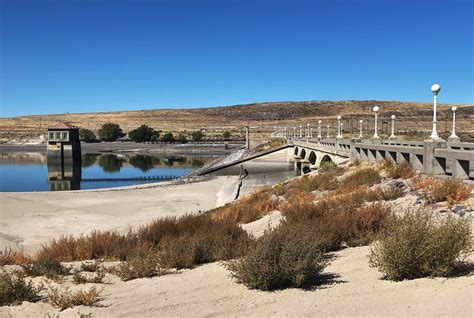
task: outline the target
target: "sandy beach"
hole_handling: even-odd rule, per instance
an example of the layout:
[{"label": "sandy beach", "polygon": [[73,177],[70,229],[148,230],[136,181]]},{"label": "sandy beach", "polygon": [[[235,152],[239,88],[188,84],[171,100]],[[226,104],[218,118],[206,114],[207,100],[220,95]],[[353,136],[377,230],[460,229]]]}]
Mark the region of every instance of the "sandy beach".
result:
[{"label": "sandy beach", "polygon": [[207,181],[179,185],[162,183],[103,190],[89,190],[66,192],[36,192],[14,193],[0,193],[0,248],[21,246],[28,252],[34,251],[42,244],[53,238],[63,235],[76,235],[87,234],[94,230],[105,230],[114,229],[120,232],[126,232],[131,228],[147,223],[155,218],[167,216],[176,216],[208,210],[233,199],[234,186],[236,177],[221,176]]},{"label": "sandy beach", "polygon": [[[370,247],[344,249],[334,254],[335,258],[325,270],[321,284],[311,289],[290,289],[272,292],[265,292],[248,289],[244,286],[236,283],[229,277],[229,273],[222,264],[214,263],[203,265],[191,270],[185,270],[164,276],[123,282],[116,277],[110,278],[113,284],[101,284],[96,286],[104,288],[104,298],[99,307],[76,307],[60,312],[58,317],[77,317],[79,313],[90,314],[94,317],[187,317],[230,317],[242,316],[257,317],[313,317],[317,316],[386,317],[416,316],[421,317],[472,317],[474,312],[474,276],[468,276],[453,278],[427,278],[398,282],[382,280],[380,273],[368,266],[367,255]],[[20,306],[0,308],[0,316],[34,317],[59,314],[49,303],[37,303],[24,303]]]}]

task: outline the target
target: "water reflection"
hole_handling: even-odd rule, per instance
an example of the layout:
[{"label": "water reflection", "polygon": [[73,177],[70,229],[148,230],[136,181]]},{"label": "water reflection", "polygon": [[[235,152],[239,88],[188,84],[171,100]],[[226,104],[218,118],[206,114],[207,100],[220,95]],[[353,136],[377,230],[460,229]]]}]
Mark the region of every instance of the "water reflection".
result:
[{"label": "water reflection", "polygon": [[73,160],[71,157],[62,159],[58,156],[48,156],[47,162],[48,172],[48,176],[49,190],[52,191],[80,190],[81,182],[80,184],[82,171],[81,166],[81,160]]},{"label": "water reflection", "polygon": [[112,173],[119,172],[123,165],[123,164],[126,160],[117,156],[117,155],[112,154],[108,154],[106,155],[101,155],[99,159],[98,164],[103,170],[104,171],[108,173]]},{"label": "water reflection", "polygon": [[73,160],[66,157],[61,161],[60,156],[47,156],[40,153],[0,153],[0,191],[52,191],[75,190],[104,188],[131,185],[178,177],[184,175],[197,168],[201,167],[210,160],[216,158],[211,156],[185,156],[156,154],[152,155],[144,154],[83,154],[80,160]]}]

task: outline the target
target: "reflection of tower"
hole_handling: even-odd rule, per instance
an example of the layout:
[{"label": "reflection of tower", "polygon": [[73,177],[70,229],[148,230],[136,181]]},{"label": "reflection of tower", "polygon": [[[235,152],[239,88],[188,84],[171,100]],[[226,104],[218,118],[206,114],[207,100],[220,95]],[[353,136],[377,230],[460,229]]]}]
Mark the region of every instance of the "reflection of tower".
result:
[{"label": "reflection of tower", "polygon": [[73,160],[71,157],[67,157],[62,160],[59,156],[48,156],[47,164],[48,168],[48,180],[50,191],[78,190],[80,190],[81,173],[81,160]]},{"label": "reflection of tower", "polygon": [[79,137],[79,128],[67,123],[59,123],[56,125],[48,128],[47,162],[48,164],[48,179],[51,191],[70,190],[76,190],[80,189],[81,171],[81,149]]}]

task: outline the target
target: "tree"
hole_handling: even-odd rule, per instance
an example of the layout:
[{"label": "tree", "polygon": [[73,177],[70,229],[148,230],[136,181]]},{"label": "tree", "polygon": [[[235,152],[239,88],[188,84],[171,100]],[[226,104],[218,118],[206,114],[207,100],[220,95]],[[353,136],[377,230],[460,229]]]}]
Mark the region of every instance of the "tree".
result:
[{"label": "tree", "polygon": [[228,139],[229,139],[231,135],[229,131],[224,131],[223,134],[223,138]]},{"label": "tree", "polygon": [[198,141],[202,140],[202,139],[204,135],[201,131],[195,131],[192,133],[192,137],[193,141]]},{"label": "tree", "polygon": [[129,132],[129,137],[132,141],[139,142],[148,142],[152,141],[152,138],[155,134],[155,130],[147,125],[144,124],[139,127]]},{"label": "tree", "polygon": [[172,133],[171,132],[167,132],[167,133],[163,135],[162,140],[164,142],[171,142],[175,141],[175,139]]},{"label": "tree", "polygon": [[81,128],[79,132],[79,134],[80,140],[85,142],[88,143],[97,141],[97,139],[95,135],[91,130],[87,129]]},{"label": "tree", "polygon": [[122,130],[118,124],[111,123],[107,123],[103,125],[101,129],[99,129],[98,134],[101,140],[106,141],[115,141],[119,138],[123,137],[125,135]]},{"label": "tree", "polygon": [[185,135],[181,134],[180,133],[177,139],[178,142],[183,143],[187,143],[187,137]]}]

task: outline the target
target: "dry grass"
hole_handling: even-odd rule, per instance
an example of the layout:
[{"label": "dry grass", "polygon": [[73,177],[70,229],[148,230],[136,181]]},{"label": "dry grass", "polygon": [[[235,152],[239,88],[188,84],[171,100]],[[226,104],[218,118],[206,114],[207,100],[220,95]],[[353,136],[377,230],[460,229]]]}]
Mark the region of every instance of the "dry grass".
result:
[{"label": "dry grass", "polygon": [[60,309],[61,311],[74,306],[94,306],[101,300],[100,295],[102,290],[93,287],[86,291],[86,290],[71,291],[66,288],[63,292],[58,289],[50,286],[47,291],[49,300],[51,304],[55,307]]},{"label": "dry grass", "polygon": [[448,179],[444,180],[427,177],[419,180],[415,185],[415,189],[424,189],[424,194],[425,200],[429,203],[442,202],[447,201],[448,207],[455,203],[458,203],[464,200],[468,199],[473,189],[471,186],[460,181],[452,179]]},{"label": "dry grass", "polygon": [[5,248],[3,252],[1,250],[0,253],[0,266],[11,265],[18,265],[25,264],[31,262],[31,260],[29,256],[25,254],[23,250],[14,250],[10,248]]},{"label": "dry grass", "polygon": [[365,202],[359,194],[350,194],[334,196],[315,202],[311,202],[297,201],[287,205],[282,211],[285,218],[283,225],[292,225],[302,223],[312,224],[324,239],[324,246],[326,250],[336,250],[340,248],[343,243],[353,246],[365,245],[370,243],[383,226],[391,212],[391,207],[382,203],[362,204]]},{"label": "dry grass", "polygon": [[340,181],[340,185],[337,189],[337,193],[347,193],[359,189],[363,186],[371,186],[380,182],[381,178],[379,172],[376,168],[370,167],[366,167],[364,168],[358,168],[352,173],[345,177]]},{"label": "dry grass", "polygon": [[229,220],[233,222],[245,224],[256,220],[277,209],[278,209],[280,202],[279,197],[272,192],[276,192],[271,188],[263,188],[253,193],[243,197],[243,198],[236,202],[227,204],[223,207],[211,211],[214,219],[219,220]]},{"label": "dry grass", "polygon": [[[133,232],[123,235],[108,231],[104,232],[95,232],[90,235],[77,238],[71,237],[65,237],[51,242],[43,246],[36,256],[41,261],[72,261],[108,258],[106,259],[129,261],[134,260],[137,254],[143,254],[143,250],[149,252],[153,249],[153,254],[157,254],[160,265],[164,267],[191,267],[197,264],[239,257],[246,253],[252,241],[251,237],[233,221],[228,219],[219,220],[213,219],[210,214],[188,215],[179,218],[169,217],[155,220]],[[104,238],[103,242],[98,238]]]},{"label": "dry grass", "polygon": [[411,178],[415,176],[415,172],[414,170],[408,162],[404,162],[400,164],[394,164],[392,161],[388,160],[384,160],[382,163],[381,167],[389,178],[397,179],[401,178],[402,179],[407,179]]},{"label": "dry grass", "polygon": [[160,268],[159,260],[156,251],[152,248],[144,246],[141,249],[137,248],[127,261],[120,264],[116,269],[116,273],[122,280],[127,281],[139,278],[146,278],[163,275],[166,271]]},{"label": "dry grass", "polygon": [[384,229],[380,234],[379,239],[372,247],[369,259],[370,266],[376,268],[384,274],[388,279],[395,280],[411,279],[429,276],[442,276],[451,275],[459,261],[464,260],[472,251],[472,236],[469,221],[450,216],[443,219],[437,218],[432,214],[423,210],[410,210],[400,215],[392,215]]}]

